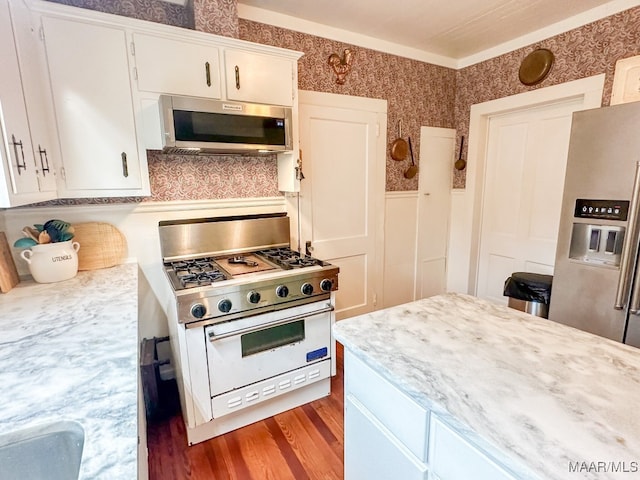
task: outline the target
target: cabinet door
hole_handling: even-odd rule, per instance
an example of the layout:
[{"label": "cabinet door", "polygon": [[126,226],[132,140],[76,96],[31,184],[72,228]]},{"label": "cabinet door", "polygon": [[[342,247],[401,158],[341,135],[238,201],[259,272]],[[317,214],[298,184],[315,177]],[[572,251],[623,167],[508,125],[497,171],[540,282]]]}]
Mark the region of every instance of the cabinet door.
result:
[{"label": "cabinet door", "polygon": [[258,103],[289,106],[293,105],[293,71],[294,65],[292,60],[237,50],[226,49],[225,57],[226,99]]},{"label": "cabinet door", "polygon": [[15,2],[10,5],[18,54],[20,69],[22,76],[22,84],[31,136],[31,140],[38,178],[39,191],[43,193],[43,199],[56,198],[56,166],[59,162],[59,146],[57,142],[52,102],[46,74],[46,60],[44,52],[44,46],[38,35],[38,25],[34,24],[33,18],[27,7],[21,2]]},{"label": "cabinet door", "polygon": [[133,34],[138,89],[142,91],[181,95],[205,97],[219,99],[221,94],[219,63],[219,50],[215,47],[205,45],[180,41],[144,34]]},{"label": "cabinet door", "polygon": [[414,480],[427,480],[427,467],[420,462],[356,399],[350,395],[345,395],[345,443],[344,447],[345,455],[345,480],[382,480],[391,479]]},{"label": "cabinet door", "polygon": [[361,360],[349,352],[345,352],[345,393],[351,394],[360,400],[368,411],[369,411],[387,428],[421,461],[426,461],[427,450],[429,413]]},{"label": "cabinet door", "polygon": [[140,159],[138,154],[125,31],[117,28],[91,24],[54,17],[42,17],[49,73],[62,154],[66,192],[67,196],[121,196],[144,194]]},{"label": "cabinet door", "polygon": [[476,480],[516,480],[508,473],[484,453],[473,446],[469,442],[446,425],[434,415],[432,415],[430,449],[430,466],[434,474],[441,480],[467,480],[472,478]]},{"label": "cabinet door", "polygon": [[0,77],[0,121],[2,144],[0,151],[2,158],[2,173],[3,181],[1,186],[2,192],[0,206],[5,207],[16,205],[15,195],[29,194],[39,191],[37,175],[31,142],[27,115],[22,88],[20,72],[10,15],[9,6],[6,0],[0,0],[0,63],[2,70]]}]

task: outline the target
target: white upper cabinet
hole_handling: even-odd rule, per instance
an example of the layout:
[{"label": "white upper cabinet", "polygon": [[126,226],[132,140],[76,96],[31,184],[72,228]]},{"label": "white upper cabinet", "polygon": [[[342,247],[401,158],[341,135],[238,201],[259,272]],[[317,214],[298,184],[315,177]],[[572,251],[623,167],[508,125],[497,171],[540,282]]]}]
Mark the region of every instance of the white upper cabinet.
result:
[{"label": "white upper cabinet", "polygon": [[298,88],[295,84],[294,67],[297,72],[297,64],[292,59],[256,53],[243,50],[226,49],[224,53],[224,71],[226,87],[226,99],[266,104],[292,106],[294,102],[294,88]]},{"label": "white upper cabinet", "polygon": [[219,57],[219,49],[212,45],[172,39],[154,35],[134,33],[133,38],[138,90],[142,91],[212,98],[217,99],[221,98],[221,87]]},{"label": "white upper cabinet", "polygon": [[[191,96],[293,107],[293,116],[297,119],[297,61],[302,53],[225,37],[42,1],[14,2],[27,10],[16,35],[12,30],[8,12],[15,4],[9,0],[0,0],[0,59],[3,70],[0,80],[1,124],[0,153],[3,163],[0,180],[0,206],[11,203],[18,192],[36,192],[40,197],[21,198],[22,204],[42,200],[42,189],[50,190],[47,198],[122,197],[150,195],[146,148],[160,148],[158,96],[162,94]],[[279,182],[283,191],[295,189],[295,169],[294,154],[287,153],[278,156]],[[17,55],[14,36],[35,39],[35,47],[25,46],[31,62],[22,65],[19,42]],[[51,141],[39,131],[53,133]],[[28,79],[20,73],[28,70]]]},{"label": "white upper cabinet", "polygon": [[125,29],[110,25],[87,23],[74,19],[42,16],[49,74],[62,155],[64,179],[61,196],[72,197],[108,197],[149,195],[149,183],[145,154],[139,155],[129,68],[129,56]]},{"label": "white upper cabinet", "polygon": [[[47,90],[43,86],[41,73],[38,68],[37,38],[28,24],[12,23],[12,13],[8,0],[0,0],[0,63],[2,70],[0,77],[0,157],[2,165],[0,172],[0,207],[8,207],[48,200],[56,197],[56,186],[52,161],[55,151],[42,99],[37,97]],[[22,6],[17,3],[10,5],[18,16],[23,15]],[[27,104],[33,109],[27,114]],[[24,98],[29,92],[33,97]]]}]

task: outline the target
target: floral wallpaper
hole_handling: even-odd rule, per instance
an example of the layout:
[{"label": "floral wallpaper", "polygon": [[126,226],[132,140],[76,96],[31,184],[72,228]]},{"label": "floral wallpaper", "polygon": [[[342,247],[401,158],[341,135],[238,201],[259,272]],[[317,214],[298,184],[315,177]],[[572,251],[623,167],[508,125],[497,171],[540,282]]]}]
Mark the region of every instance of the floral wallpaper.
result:
[{"label": "floral wallpaper", "polygon": [[136,203],[151,201],[203,200],[233,198],[248,198],[280,196],[277,185],[277,162],[274,156],[208,156],[172,155],[164,154],[160,151],[148,150],[147,156],[152,197],[146,197],[61,199],[35,204],[37,206],[119,203]]},{"label": "floral wallpaper", "polygon": [[[411,137],[416,161],[419,157],[419,132],[422,125],[453,128],[454,124],[455,70],[310,35],[242,19],[240,23],[240,38],[257,43],[266,44],[301,51],[306,54],[298,61],[299,89],[383,99],[388,101],[387,135],[389,145],[398,135],[398,121],[402,120],[403,138]],[[417,190],[419,178],[406,179],[403,174],[410,164],[409,156],[403,161],[394,161],[387,150],[386,191]],[[342,86],[337,83],[335,74],[328,64],[328,58],[333,52],[341,56],[346,48],[353,52],[351,70]]]},{"label": "floral wallpaper", "polygon": [[84,8],[144,20],[192,29],[194,28],[194,9],[188,6],[182,6],[158,0],[48,0],[52,2]]},{"label": "floral wallpaper", "polygon": [[238,38],[238,23],[237,0],[193,0],[193,13],[195,26],[195,30],[234,38]]},{"label": "floral wallpaper", "polygon": [[[302,51],[305,55],[299,61],[299,89],[384,99],[388,101],[388,135],[389,145],[397,136],[398,121],[402,120],[404,138],[411,136],[416,160],[419,156],[419,126],[457,128],[459,145],[461,135],[467,137],[470,105],[601,73],[607,74],[602,104],[608,105],[616,60],[640,54],[640,6],[532,45],[457,71],[446,68],[277,27],[237,18],[236,0],[193,0],[186,8],[155,0],[50,0],[62,3],[163,23],[212,32],[259,43]],[[182,157],[149,152],[149,162],[152,196],[142,201],[212,198],[278,195],[276,161],[268,159],[223,158]],[[518,71],[521,60],[534,49],[540,47],[549,48],[555,54],[555,63],[548,77],[539,85],[527,88],[518,81]],[[393,161],[387,151],[386,191],[417,190],[418,177],[408,180],[402,175],[410,163],[409,159],[399,162]],[[343,85],[336,84],[334,74],[327,62],[330,53],[341,55],[347,47],[353,51],[352,69]],[[465,186],[465,171],[454,170],[453,187],[460,188]],[[74,200],[59,202],[104,202],[110,199]],[[190,188],[196,184],[205,187],[204,191]],[[125,201],[141,201],[132,197]]]},{"label": "floral wallpaper", "polygon": [[[603,105],[609,105],[611,94],[616,60],[640,54],[640,6],[631,9],[553,37],[532,45],[457,71],[456,80],[455,122],[459,141],[461,134],[468,138],[469,114],[471,105],[545,87],[604,73],[606,74],[603,96]],[[555,61],[547,78],[536,86],[528,87],[520,83],[518,76],[520,64],[524,57],[537,48],[546,48],[554,53]],[[465,184],[465,171],[454,170],[454,188],[462,188]]]},{"label": "floral wallpaper", "polygon": [[152,194],[152,199],[158,201],[219,199],[230,198],[265,197],[281,195],[277,187],[277,164],[275,156],[259,157],[189,156],[165,155],[157,151],[148,151],[148,159]]}]

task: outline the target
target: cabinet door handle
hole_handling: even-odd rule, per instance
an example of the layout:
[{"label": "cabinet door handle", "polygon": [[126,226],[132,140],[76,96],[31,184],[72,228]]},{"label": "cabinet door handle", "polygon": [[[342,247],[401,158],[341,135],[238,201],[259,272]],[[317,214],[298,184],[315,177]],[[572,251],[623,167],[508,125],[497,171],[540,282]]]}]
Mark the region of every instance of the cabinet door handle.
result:
[{"label": "cabinet door handle", "polygon": [[205,62],[205,69],[206,83],[208,87],[211,87],[211,79],[210,64],[209,62]]},{"label": "cabinet door handle", "polygon": [[236,89],[240,90],[240,71],[238,66],[236,64],[235,69],[235,75]]},{"label": "cabinet door handle", "polygon": [[122,169],[123,175],[124,177],[128,177],[129,173],[128,172],[127,155],[126,152],[122,152],[121,154],[122,164]]},{"label": "cabinet door handle", "polygon": [[[12,143],[14,151],[15,157],[15,161],[17,169],[19,175],[21,175],[21,169],[24,169],[26,172],[26,165],[24,155],[23,141],[16,141],[15,135],[12,134]],[[17,146],[21,147],[20,148],[20,154],[19,156]],[[20,161],[20,156],[22,159],[22,164]]]},{"label": "cabinet door handle", "polygon": [[41,169],[42,173],[43,171],[43,176],[47,176],[45,172],[50,172],[47,153],[46,149],[42,149],[40,145],[38,145],[38,152],[40,157]]}]

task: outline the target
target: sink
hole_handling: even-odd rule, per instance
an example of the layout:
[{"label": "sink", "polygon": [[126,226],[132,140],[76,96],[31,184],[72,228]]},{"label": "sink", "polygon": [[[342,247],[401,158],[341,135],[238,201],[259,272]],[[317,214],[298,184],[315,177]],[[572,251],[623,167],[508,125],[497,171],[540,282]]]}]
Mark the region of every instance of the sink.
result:
[{"label": "sink", "polygon": [[58,421],[0,435],[0,480],[74,480],[78,478],[84,442],[84,429],[79,423],[71,421]]}]

